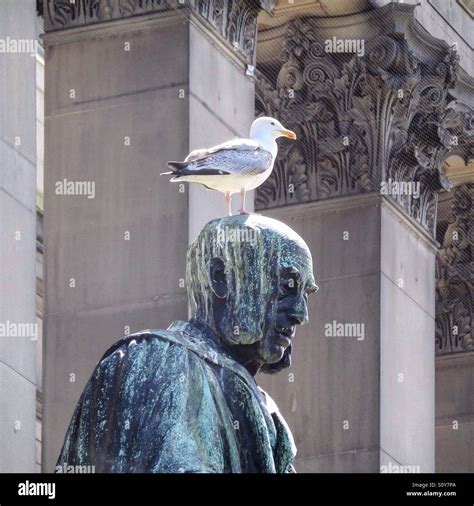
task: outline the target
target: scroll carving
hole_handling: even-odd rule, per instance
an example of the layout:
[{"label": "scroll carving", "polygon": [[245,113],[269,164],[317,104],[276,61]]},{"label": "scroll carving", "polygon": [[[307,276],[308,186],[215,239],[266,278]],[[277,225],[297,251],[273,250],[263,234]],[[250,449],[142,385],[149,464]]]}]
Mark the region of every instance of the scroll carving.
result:
[{"label": "scroll carving", "polygon": [[446,230],[442,247],[438,252],[436,260],[436,326],[435,341],[437,354],[474,350],[474,340],[472,331],[474,307],[474,259],[473,255],[474,243],[474,183],[466,183],[454,188],[453,192],[451,220]]},{"label": "scroll carving", "polygon": [[297,18],[288,23],[277,79],[272,81],[264,71],[257,74],[256,113],[275,116],[297,133],[300,142],[285,147],[272,175],[256,194],[256,210],[357,193],[380,191],[382,181],[419,183],[419,195],[392,195],[413,218],[434,234],[438,190],[450,186],[442,171],[443,162],[449,152],[462,151],[465,157],[472,157],[472,110],[454,104],[452,93],[458,70],[458,55],[448,46],[438,52],[436,61],[422,61],[410,50],[409,43],[398,34],[377,35],[365,41],[364,56],[351,53],[328,53],[311,18]]}]

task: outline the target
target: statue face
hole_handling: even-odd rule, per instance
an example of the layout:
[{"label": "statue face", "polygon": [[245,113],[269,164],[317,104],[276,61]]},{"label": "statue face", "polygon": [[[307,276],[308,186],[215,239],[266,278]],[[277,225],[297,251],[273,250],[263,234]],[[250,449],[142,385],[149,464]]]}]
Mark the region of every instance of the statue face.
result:
[{"label": "statue face", "polygon": [[192,319],[198,320],[214,331],[226,351],[253,374],[259,371],[272,373],[290,365],[291,345],[297,325],[306,323],[308,319],[307,301],[309,293],[317,290],[313,275],[311,254],[303,239],[292,229],[279,221],[259,215],[238,215],[213,220],[207,224],[188,250],[186,275]]},{"label": "statue face", "polygon": [[273,292],[267,302],[267,309],[263,337],[257,344],[257,352],[265,364],[274,364],[285,358],[285,367],[290,365],[291,344],[295,334],[297,325],[302,325],[308,322],[308,295],[318,290],[313,276],[312,267],[312,260],[308,250],[291,243],[284,248],[282,257],[273,288]]},{"label": "statue face", "polygon": [[[311,254],[307,248],[288,239],[282,239],[279,249],[278,260],[270,259],[266,260],[264,270],[258,270],[259,275],[266,279],[260,284],[268,288],[263,292],[253,289],[252,282],[256,277],[252,274],[256,272],[255,266],[246,264],[245,268],[249,270],[248,283],[241,287],[241,300],[246,301],[237,308],[228,303],[230,286],[228,279],[228,269],[221,259],[215,258],[211,261],[210,276],[212,281],[214,296],[214,320],[213,325],[229,352],[244,365],[251,363],[258,364],[257,370],[266,365],[278,364],[277,368],[266,368],[264,372],[274,372],[290,365],[291,355],[291,344],[296,332],[296,326],[308,323],[308,295],[318,289],[313,276]],[[255,319],[255,307],[264,308],[260,322]],[[256,332],[260,332],[260,337],[255,340]],[[238,329],[238,339],[236,339],[236,329]]]}]

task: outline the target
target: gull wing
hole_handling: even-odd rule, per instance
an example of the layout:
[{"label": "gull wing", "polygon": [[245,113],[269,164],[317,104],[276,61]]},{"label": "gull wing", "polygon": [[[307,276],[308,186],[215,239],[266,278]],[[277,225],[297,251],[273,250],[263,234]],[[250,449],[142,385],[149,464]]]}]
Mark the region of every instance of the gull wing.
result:
[{"label": "gull wing", "polygon": [[270,168],[273,162],[273,158],[272,154],[264,149],[256,141],[236,139],[222,144],[206,150],[197,150],[191,153],[184,162],[168,162],[168,167],[172,169],[173,180],[176,180],[183,176],[228,175],[238,175],[251,176],[261,174]]}]

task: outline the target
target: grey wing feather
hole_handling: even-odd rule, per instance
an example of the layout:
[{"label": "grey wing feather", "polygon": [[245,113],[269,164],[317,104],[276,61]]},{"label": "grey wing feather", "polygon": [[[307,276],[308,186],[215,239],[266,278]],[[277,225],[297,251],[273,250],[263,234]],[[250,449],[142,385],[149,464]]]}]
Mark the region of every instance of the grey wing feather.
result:
[{"label": "grey wing feather", "polygon": [[271,153],[259,147],[252,149],[248,149],[230,148],[222,149],[193,160],[186,164],[179,167],[173,175],[177,177],[191,175],[256,175],[264,173],[271,165],[272,161],[272,157]]}]

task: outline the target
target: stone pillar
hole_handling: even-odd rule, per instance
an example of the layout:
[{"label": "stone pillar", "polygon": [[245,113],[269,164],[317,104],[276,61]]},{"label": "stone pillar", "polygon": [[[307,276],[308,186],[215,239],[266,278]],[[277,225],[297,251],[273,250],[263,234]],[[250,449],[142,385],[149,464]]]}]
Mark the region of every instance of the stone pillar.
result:
[{"label": "stone pillar", "polygon": [[[293,365],[286,374],[269,378],[262,376],[260,380],[276,398],[294,433],[298,447],[297,470],[301,472],[380,472],[381,466],[414,465],[427,472],[434,470],[434,242],[421,227],[406,217],[402,209],[387,198],[376,193],[368,193],[272,209],[265,213],[288,224],[305,238],[313,254],[319,291],[310,303],[310,324],[297,330],[294,346]],[[356,325],[353,332],[345,330],[339,335],[335,322]]]},{"label": "stone pillar", "polygon": [[35,324],[35,304],[36,282],[35,270],[36,238],[36,76],[35,71],[36,13],[34,1],[16,2],[9,0],[0,3],[0,37],[3,47],[0,57],[0,219],[0,415],[0,472],[35,472],[35,425],[36,379],[35,349],[39,331]]},{"label": "stone pillar", "polygon": [[436,259],[436,445],[436,472],[474,472],[474,339],[473,335],[474,311],[474,274],[473,270],[474,238],[474,171],[467,172],[452,192],[443,196],[443,205],[447,207],[444,220],[439,222],[438,229],[442,236],[442,245]]},{"label": "stone pillar", "polygon": [[299,142],[284,145],[272,177],[256,192],[256,209],[286,222],[305,238],[313,252],[316,273],[321,289],[312,301],[310,326],[299,330],[295,342],[294,364],[287,377],[262,379],[276,399],[295,433],[299,454],[296,470],[322,472],[433,472],[435,468],[435,273],[437,196],[440,189],[450,187],[442,167],[447,154],[468,137],[464,105],[452,105],[460,72],[456,53],[445,42],[431,38],[414,20],[414,5],[393,4],[345,19],[300,17],[275,28],[259,34],[263,55],[269,57],[269,46],[281,37],[282,62],[264,62],[257,86],[257,112],[275,115],[297,133]]},{"label": "stone pillar", "polygon": [[[189,42],[189,150],[205,147],[209,147],[236,137],[248,137],[250,126],[255,116],[255,94],[252,73],[237,52],[198,22],[193,16],[190,25]],[[185,185],[186,191],[189,191],[189,243],[194,240],[204,225],[210,220],[226,214],[227,210],[224,194],[208,190],[196,185]],[[240,196],[234,195],[232,205],[234,212],[239,208]],[[253,192],[248,196],[249,210],[253,210]],[[252,22],[256,24],[256,14]]]},{"label": "stone pillar", "polygon": [[[109,345],[126,333],[148,328],[166,328],[171,321],[188,317],[184,282],[187,241],[208,218],[224,214],[225,197],[192,189],[188,197],[188,187],[174,184],[159,175],[168,160],[183,159],[191,149],[209,145],[246,132],[253,117],[254,85],[249,75],[255,56],[256,18],[261,6],[259,2],[228,1],[222,10],[213,7],[213,2],[139,1],[99,1],[97,10],[89,10],[85,0],[73,3],[46,1],[45,8],[46,113],[45,206],[46,302],[44,408],[44,470],[52,470],[76,402],[95,365]],[[95,195],[68,194],[67,183],[80,181],[94,186]],[[207,214],[211,202],[212,214]]]}]

